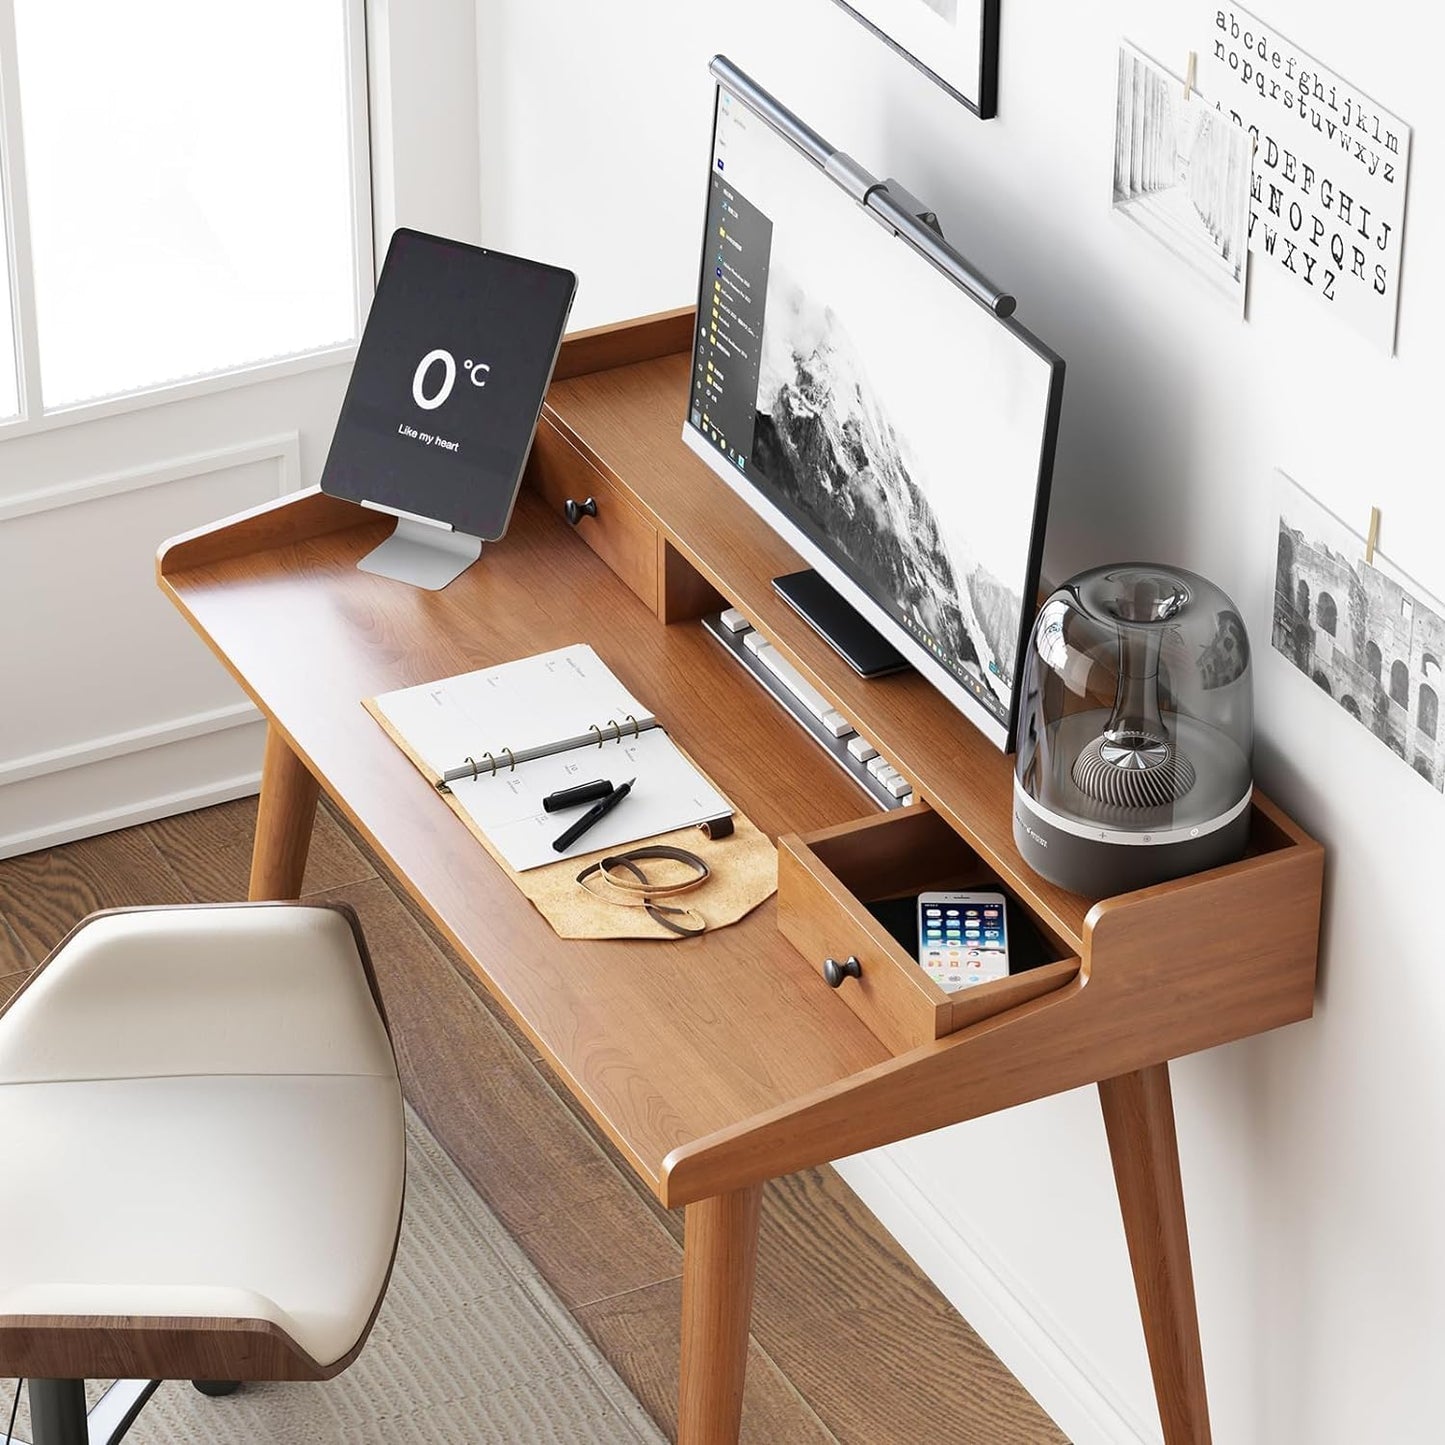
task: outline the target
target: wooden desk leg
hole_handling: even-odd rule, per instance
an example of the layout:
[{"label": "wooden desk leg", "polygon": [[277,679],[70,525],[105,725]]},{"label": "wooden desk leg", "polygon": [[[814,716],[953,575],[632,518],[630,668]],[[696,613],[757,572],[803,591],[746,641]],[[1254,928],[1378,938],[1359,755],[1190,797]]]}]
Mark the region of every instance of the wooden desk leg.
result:
[{"label": "wooden desk leg", "polygon": [[757,1185],[687,1205],[685,1219],[679,1419],[679,1445],[734,1445],[739,1434],[755,1274],[762,1187]]},{"label": "wooden desk leg", "polygon": [[1099,1082],[1098,1086],[1156,1394],[1166,1445],[1209,1445],[1211,1436],[1171,1094],[1167,1063]]},{"label": "wooden desk leg", "polygon": [[300,896],[319,792],[319,784],[275,727],[268,727],[248,895],[251,901],[290,900]]}]

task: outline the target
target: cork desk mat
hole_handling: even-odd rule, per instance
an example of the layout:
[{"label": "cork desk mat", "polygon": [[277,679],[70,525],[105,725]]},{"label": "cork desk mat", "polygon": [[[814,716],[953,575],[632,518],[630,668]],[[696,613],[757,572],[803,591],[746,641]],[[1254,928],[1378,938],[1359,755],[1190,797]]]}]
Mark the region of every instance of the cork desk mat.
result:
[{"label": "cork desk mat", "polygon": [[[610,855],[638,847],[665,843],[694,853],[707,864],[712,874],[699,886],[661,902],[691,909],[703,918],[709,932],[739,921],[777,891],[777,853],[772,841],[734,806],[732,835],[711,839],[695,826],[572,857],[521,872],[512,868],[448,790],[440,794],[519,891],[530,900],[561,939],[655,939],[670,942],[678,937],[639,908],[611,903],[585,890],[576,877],[585,867]],[[389,720],[367,698],[362,704],[397,746],[418,768],[421,781],[432,788],[419,760]],[[662,885],[690,877],[694,870],[676,862],[649,860],[644,864],[649,881]],[[685,758],[732,807],[732,802],[690,755],[679,747]]]}]

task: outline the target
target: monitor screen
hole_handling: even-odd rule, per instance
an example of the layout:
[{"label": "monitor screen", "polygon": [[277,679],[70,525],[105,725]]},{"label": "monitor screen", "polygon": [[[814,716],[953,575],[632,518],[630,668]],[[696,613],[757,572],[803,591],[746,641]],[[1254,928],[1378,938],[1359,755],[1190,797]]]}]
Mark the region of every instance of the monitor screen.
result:
[{"label": "monitor screen", "polygon": [[[1011,748],[1015,684],[1035,603],[1063,365],[1012,319],[1002,319],[893,230],[724,83],[717,95],[686,440],[718,473],[997,745]],[[794,118],[797,133],[827,145]]]}]

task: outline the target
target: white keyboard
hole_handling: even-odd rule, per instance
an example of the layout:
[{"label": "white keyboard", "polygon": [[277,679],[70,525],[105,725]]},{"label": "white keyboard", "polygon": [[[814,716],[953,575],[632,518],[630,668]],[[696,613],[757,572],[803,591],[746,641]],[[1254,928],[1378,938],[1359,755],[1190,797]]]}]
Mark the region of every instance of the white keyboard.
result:
[{"label": "white keyboard", "polygon": [[749,631],[744,638],[744,644],[762,663],[835,738],[851,737],[856,730],[778,651],[755,631]]},{"label": "white keyboard", "polygon": [[743,613],[731,607],[716,617],[704,617],[704,626],[783,701],[799,705],[791,710],[862,787],[888,806],[907,806],[915,800],[910,783],[853,726],[775,647],[756,631]]}]

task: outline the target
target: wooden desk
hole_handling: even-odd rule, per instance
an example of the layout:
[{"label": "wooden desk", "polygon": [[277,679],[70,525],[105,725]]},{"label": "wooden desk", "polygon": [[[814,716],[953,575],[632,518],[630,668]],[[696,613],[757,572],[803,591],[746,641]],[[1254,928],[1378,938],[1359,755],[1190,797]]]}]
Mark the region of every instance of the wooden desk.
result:
[{"label": "wooden desk", "polygon": [[[443,593],[426,593],[355,570],[390,522],[312,491],[167,542],[158,559],[159,582],[270,720],[250,896],[280,899],[298,894],[319,787],[323,786],[665,1205],[686,1205],[680,1438],[692,1445],[737,1437],[762,1183],[772,1177],[1082,1084],[1098,1083],[1167,1441],[1199,1444],[1209,1432],[1166,1062],[1172,1057],[1308,1016],[1312,1008],[1321,850],[1264,799],[1257,799],[1253,855],[1209,874],[1099,903],[1062,892],[1029,873],[1010,840],[1010,765],[916,676],[861,682],[774,596],[768,579],[798,566],[792,552],[685,450],[679,438],[691,334],[688,311],[582,334],[567,341],[510,534]],[[577,642],[587,640],[762,829],[784,840],[794,930],[817,926],[865,958],[867,983],[836,994],[779,931],[776,900],[729,929],[676,944],[560,941],[358,703],[362,697]],[[879,864],[899,884],[930,865],[940,840],[1007,888],[1054,944],[1060,963],[1027,993],[985,995],[957,1015],[924,1000],[925,1040],[899,1044],[919,1012],[916,985],[854,939],[848,868]],[[925,805],[902,824],[873,805],[692,620],[723,597],[737,604],[912,780]],[[559,497],[598,497],[598,517],[568,528]]]}]

